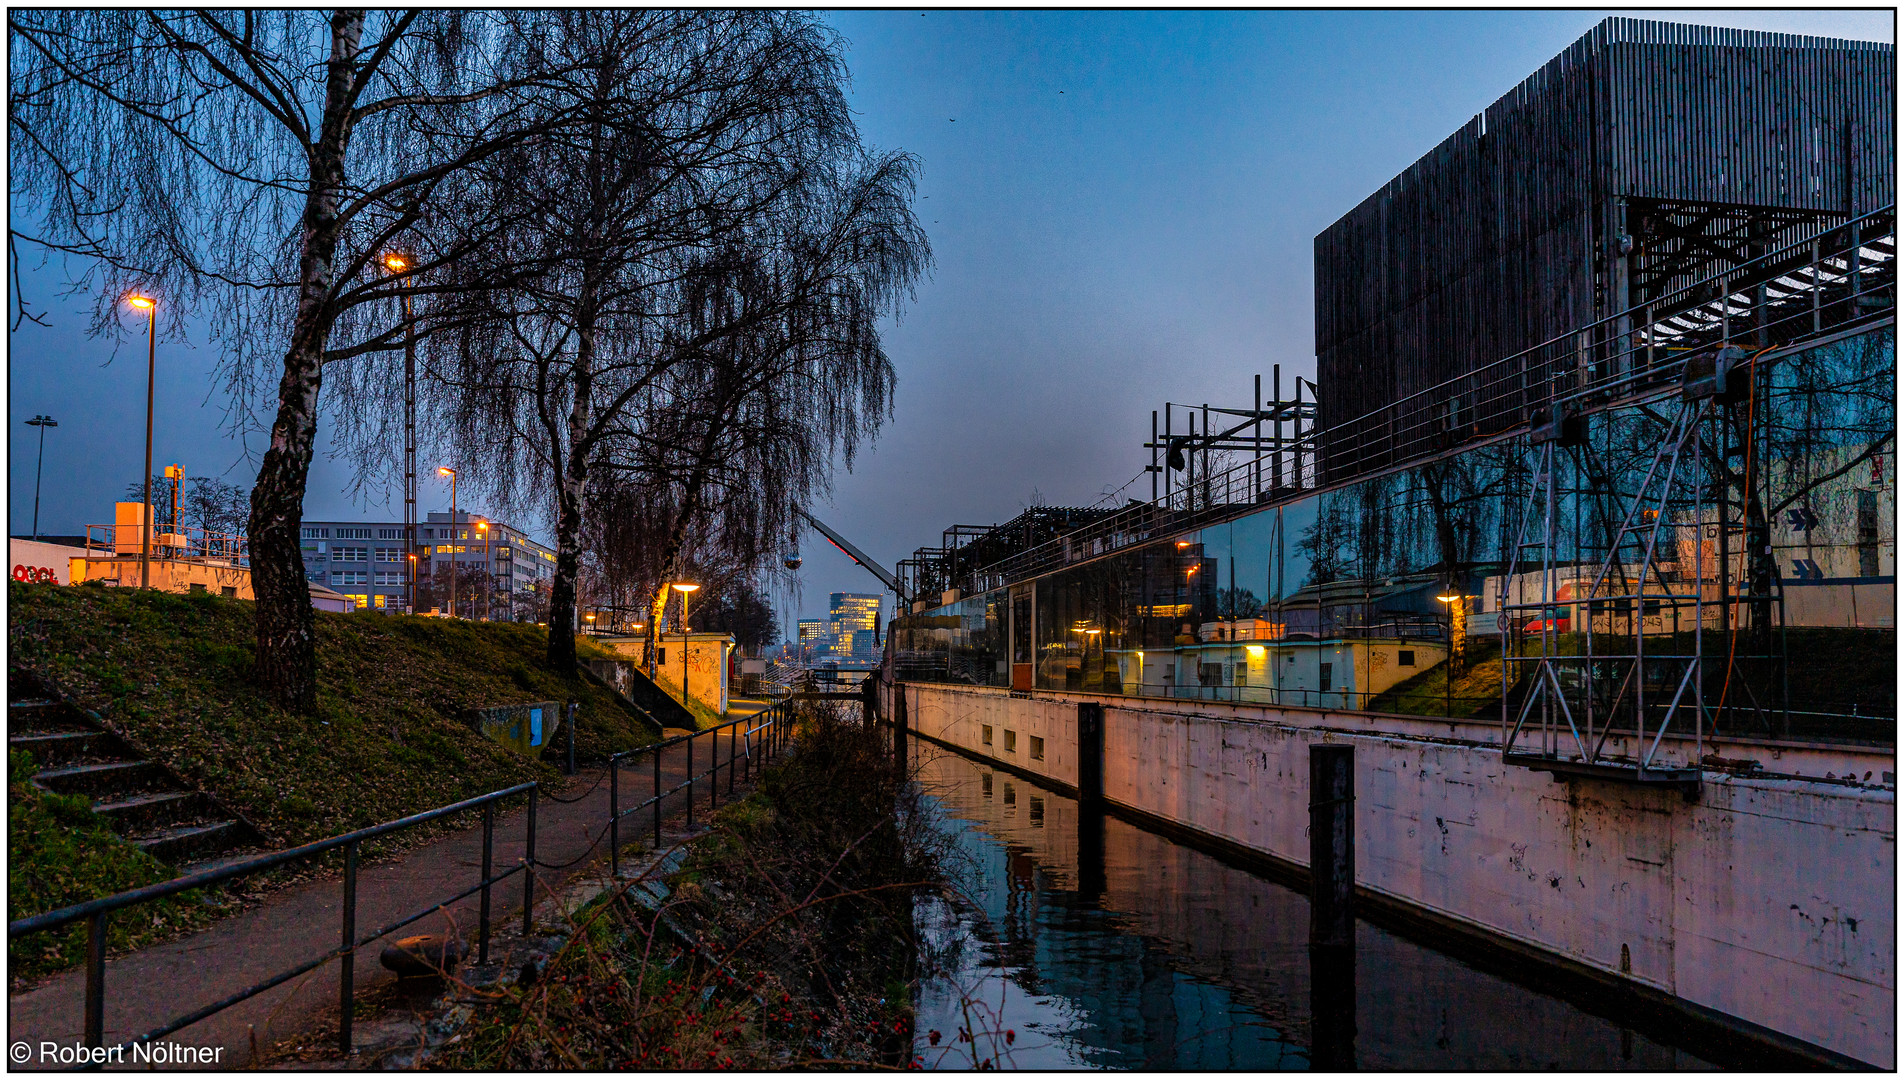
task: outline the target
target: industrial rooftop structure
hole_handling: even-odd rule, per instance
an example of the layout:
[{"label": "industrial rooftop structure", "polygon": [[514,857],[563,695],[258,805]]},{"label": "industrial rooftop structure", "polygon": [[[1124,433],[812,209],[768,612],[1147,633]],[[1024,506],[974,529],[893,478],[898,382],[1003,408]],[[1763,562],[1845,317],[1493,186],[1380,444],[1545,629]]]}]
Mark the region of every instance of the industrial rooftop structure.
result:
[{"label": "industrial rooftop structure", "polygon": [[[1324,475],[1332,480],[1364,475],[1415,454],[1418,428],[1485,434],[1523,424],[1543,397],[1514,384],[1522,372],[1489,366],[1631,309],[1648,322],[1714,300],[1716,293],[1687,287],[1895,201],[1894,49],[1885,44],[1612,18],[1604,21],[1320,234],[1315,241],[1316,346]],[[1584,350],[1577,363],[1588,368],[1607,357]]]}]

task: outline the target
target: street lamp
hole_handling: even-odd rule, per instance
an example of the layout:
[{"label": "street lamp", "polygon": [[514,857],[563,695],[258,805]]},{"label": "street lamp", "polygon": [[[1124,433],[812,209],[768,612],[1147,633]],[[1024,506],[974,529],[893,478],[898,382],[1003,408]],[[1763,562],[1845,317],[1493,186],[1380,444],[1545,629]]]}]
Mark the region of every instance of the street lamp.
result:
[{"label": "street lamp", "polygon": [[129,305],[148,314],[148,384],[144,476],[144,518],[142,524],[141,565],[141,588],[149,587],[149,572],[152,517],[151,491],[152,447],[154,419],[155,344],[156,299],[134,293],[127,298]]},{"label": "street lamp", "polygon": [[[451,540],[459,541],[461,531],[457,522],[456,501],[457,471],[448,467],[439,467],[439,475],[449,476],[452,484],[452,495],[450,508]],[[456,587],[458,543],[453,543],[449,546],[450,566],[450,584],[449,593],[450,615],[453,619],[456,615]]]},{"label": "street lamp", "polygon": [[[417,547],[415,500],[416,496],[415,437],[415,371],[414,326],[410,283],[406,279],[401,290],[403,316],[405,327],[405,403],[404,413],[405,433],[405,543],[408,551],[415,552]],[[382,264],[392,275],[402,275],[409,269],[410,260],[402,253],[390,252],[383,255]],[[414,588],[411,607],[414,612]]]},{"label": "street lamp", "polygon": [[487,621],[491,613],[491,585],[492,565],[490,561],[490,540],[488,530],[489,524],[486,520],[477,522],[477,530],[482,536],[484,544],[484,602],[482,614],[482,620]]},{"label": "street lamp", "polygon": [[682,652],[683,679],[682,684],[682,696],[684,708],[688,705],[689,698],[688,687],[688,656],[689,646],[688,605],[689,594],[698,589],[700,585],[689,583],[673,583],[671,587],[682,593],[682,608],[681,631],[683,639]]},{"label": "street lamp", "polygon": [[58,427],[57,421],[48,416],[36,414],[32,419],[26,421],[27,425],[39,428],[39,452],[36,467],[36,479],[33,526],[33,537],[36,542],[39,538],[38,525],[38,517],[40,498],[41,475],[43,468],[44,444],[44,436],[46,427]]},{"label": "street lamp", "polygon": [[416,615],[416,583],[417,563],[418,555],[413,549],[407,556],[409,564],[408,571],[408,614]]}]

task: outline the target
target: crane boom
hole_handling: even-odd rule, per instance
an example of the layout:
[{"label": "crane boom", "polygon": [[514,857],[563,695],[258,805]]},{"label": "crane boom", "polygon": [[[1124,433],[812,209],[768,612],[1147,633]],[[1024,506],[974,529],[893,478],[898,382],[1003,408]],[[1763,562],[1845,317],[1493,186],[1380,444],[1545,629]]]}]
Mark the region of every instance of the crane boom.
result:
[{"label": "crane boom", "polygon": [[895,576],[875,562],[834,530],[803,509],[796,508],[796,513],[844,554],[871,573],[898,597],[902,612],[910,606],[911,601],[899,584]]}]

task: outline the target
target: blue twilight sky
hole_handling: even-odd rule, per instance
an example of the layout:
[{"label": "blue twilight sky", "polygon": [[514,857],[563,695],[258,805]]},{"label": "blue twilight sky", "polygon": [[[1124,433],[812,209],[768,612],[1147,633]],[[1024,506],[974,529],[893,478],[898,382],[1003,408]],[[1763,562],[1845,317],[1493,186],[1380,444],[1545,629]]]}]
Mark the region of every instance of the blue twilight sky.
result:
[{"label": "blue twilight sky", "polygon": [[[1886,11],[1069,12],[839,11],[826,16],[848,41],[853,103],[866,140],[922,159],[919,211],[938,264],[885,342],[899,372],[895,418],[815,513],[888,567],[953,524],[1002,522],[1031,502],[1084,505],[1140,475],[1150,412],[1164,401],[1240,405],[1255,373],[1313,374],[1312,243],[1316,234],[1608,14],[1893,42],[1893,13]],[[62,424],[48,435],[40,530],[59,534],[111,518],[110,504],[141,471],[144,349],[88,339],[79,307],[54,302],[50,328],[27,326],[9,336],[9,533],[31,529],[37,432],[23,422],[39,412]],[[223,428],[225,399],[209,379],[210,351],[161,339],[157,459],[248,483],[256,464]],[[795,614],[821,614],[831,591],[874,591],[876,583],[817,536],[807,538],[799,595],[778,595],[788,636]],[[352,504],[343,470],[319,457],[307,495],[306,516],[384,515],[388,506]],[[27,286],[44,302],[58,279],[28,266]],[[446,509],[448,493],[424,484],[425,509]]]}]

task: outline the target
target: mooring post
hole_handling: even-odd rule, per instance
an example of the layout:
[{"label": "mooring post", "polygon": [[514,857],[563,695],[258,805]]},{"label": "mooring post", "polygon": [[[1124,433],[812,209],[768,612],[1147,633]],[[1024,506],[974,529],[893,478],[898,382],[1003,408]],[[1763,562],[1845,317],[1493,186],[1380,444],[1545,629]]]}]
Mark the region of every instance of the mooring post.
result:
[{"label": "mooring post", "polygon": [[1103,749],[1104,706],[1100,703],[1080,703],[1077,715],[1077,787],[1079,792],[1077,849],[1079,893],[1082,898],[1093,902],[1102,897],[1105,887]]},{"label": "mooring post", "polygon": [[1340,744],[1313,744],[1310,748],[1311,945],[1353,946],[1353,897],[1354,879],[1353,818],[1354,798],[1352,746]]},{"label": "mooring post", "polygon": [[1081,804],[1101,804],[1103,797],[1103,743],[1104,707],[1102,703],[1079,703],[1077,714],[1077,787]]},{"label": "mooring post", "polygon": [[1341,744],[1312,744],[1310,750],[1311,934],[1311,1068],[1333,1070],[1354,1069],[1355,1007],[1354,886],[1354,747]]},{"label": "mooring post", "polygon": [[893,746],[895,756],[903,760],[907,752],[907,740],[909,721],[909,713],[904,684],[896,681],[893,685]]}]

